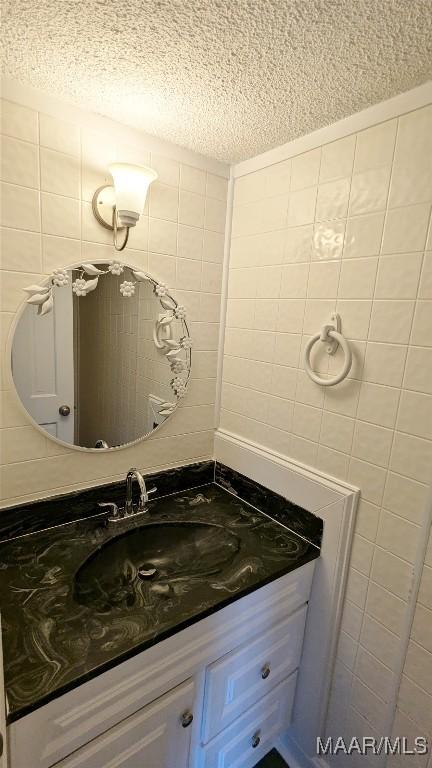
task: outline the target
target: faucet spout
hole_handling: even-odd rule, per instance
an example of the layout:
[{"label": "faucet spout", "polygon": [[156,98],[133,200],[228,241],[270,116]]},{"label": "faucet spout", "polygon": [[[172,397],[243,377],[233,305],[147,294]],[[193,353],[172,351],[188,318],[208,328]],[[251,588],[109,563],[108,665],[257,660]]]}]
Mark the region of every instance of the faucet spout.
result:
[{"label": "faucet spout", "polygon": [[[148,500],[149,494],[154,493],[157,489],[154,487],[147,491],[145,480],[142,474],[138,470],[137,468],[131,468],[128,472],[126,478],[126,492],[125,515],[129,515],[147,511],[145,506]],[[140,494],[138,506],[136,512],[135,511],[133,505],[133,480],[136,479],[140,488]]]},{"label": "faucet spout", "polygon": [[125,511],[126,515],[133,514],[133,480],[136,479],[140,488],[140,496],[139,500],[138,511],[142,511],[144,508],[147,495],[145,481],[142,475],[137,468],[131,468],[128,472],[126,478],[126,496]]}]

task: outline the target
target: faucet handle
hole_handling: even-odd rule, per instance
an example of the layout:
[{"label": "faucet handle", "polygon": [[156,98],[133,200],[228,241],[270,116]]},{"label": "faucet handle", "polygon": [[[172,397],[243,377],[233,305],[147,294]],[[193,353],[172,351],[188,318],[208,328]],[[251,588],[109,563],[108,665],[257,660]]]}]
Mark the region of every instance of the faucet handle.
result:
[{"label": "faucet handle", "polygon": [[110,508],[111,514],[110,514],[108,519],[111,521],[116,521],[122,518],[121,517],[121,516],[119,508],[117,504],[113,502],[101,502],[103,503],[98,503],[98,506],[102,508]]},{"label": "faucet handle", "polygon": [[154,487],[148,490],[146,489],[144,493],[140,498],[140,501],[138,507],[138,512],[146,512],[147,510],[146,506],[145,506],[148,500],[149,495],[154,493],[158,490],[156,489],[158,488]]}]

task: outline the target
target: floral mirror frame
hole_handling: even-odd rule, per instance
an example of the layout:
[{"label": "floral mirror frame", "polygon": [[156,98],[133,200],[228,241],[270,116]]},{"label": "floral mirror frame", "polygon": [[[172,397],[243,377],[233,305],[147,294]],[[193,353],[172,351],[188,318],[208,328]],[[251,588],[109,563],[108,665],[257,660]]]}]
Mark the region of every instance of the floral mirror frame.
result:
[{"label": "floral mirror frame", "polygon": [[[125,269],[129,270],[133,279],[121,281],[119,291],[125,300],[133,296],[140,283],[147,282],[153,286],[153,293],[160,303],[161,311],[154,323],[153,332],[153,342],[165,357],[172,376],[170,383],[173,398],[162,403],[158,412],[159,416],[168,417],[173,413],[186,393],[191,374],[192,354],[192,340],[187,323],[185,307],[177,302],[170,293],[166,284],[158,281],[149,274],[123,261],[101,259],[90,263],[79,263],[55,269],[47,278],[24,289],[28,296],[17,315],[11,331],[10,346],[12,350],[14,332],[27,304],[37,307],[37,314],[43,316],[53,311],[56,291],[70,284],[72,274],[78,272],[78,276],[72,282],[72,291],[78,297],[83,299],[96,288],[105,275],[121,276]],[[27,410],[16,392],[20,404],[37,428],[43,432],[45,436],[71,449],[98,452],[118,450],[134,445],[147,438],[163,425],[164,421],[152,430],[129,442],[110,447],[92,448],[65,442],[49,434],[33,418]],[[171,328],[175,320],[181,323],[181,335],[175,339]]]}]

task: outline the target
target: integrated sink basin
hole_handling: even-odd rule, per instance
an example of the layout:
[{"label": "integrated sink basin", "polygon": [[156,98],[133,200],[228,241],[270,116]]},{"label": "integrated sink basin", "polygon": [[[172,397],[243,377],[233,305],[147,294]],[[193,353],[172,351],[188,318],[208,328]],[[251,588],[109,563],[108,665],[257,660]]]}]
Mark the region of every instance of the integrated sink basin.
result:
[{"label": "integrated sink basin", "polygon": [[144,604],[151,599],[151,593],[168,596],[175,590],[181,589],[181,582],[192,583],[217,573],[233,559],[240,549],[240,538],[221,525],[201,522],[156,522],[131,529],[111,539],[88,558],[76,573],[74,583],[74,599],[78,604],[104,611],[109,611],[121,606],[132,606],[138,603]]},{"label": "integrated sink basin", "polygon": [[[111,523],[107,514],[94,514],[101,497],[123,503],[124,489],[89,490],[15,510],[6,519],[3,536],[9,528],[17,533],[0,546],[0,593],[5,677],[11,722],[153,646],[318,557],[322,530],[322,521],[266,490],[243,485],[247,481],[225,471],[219,478],[230,490],[193,472],[190,481],[192,488],[177,489],[178,475],[170,482],[166,475],[157,482],[168,494],[152,500],[147,514],[127,516]],[[260,507],[281,517],[282,526],[259,511]],[[28,518],[29,530],[23,530],[23,522]],[[242,499],[241,490],[254,506]]]}]

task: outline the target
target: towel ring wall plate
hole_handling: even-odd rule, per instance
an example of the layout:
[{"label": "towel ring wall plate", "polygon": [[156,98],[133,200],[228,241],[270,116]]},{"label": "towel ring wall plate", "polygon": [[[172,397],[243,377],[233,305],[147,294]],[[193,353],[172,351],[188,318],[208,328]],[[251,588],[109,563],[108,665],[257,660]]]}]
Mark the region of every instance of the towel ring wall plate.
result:
[{"label": "towel ring wall plate", "polygon": [[[333,386],[344,380],[350,371],[352,363],[352,355],[349,343],[341,333],[341,319],[339,314],[335,313],[331,315],[329,323],[323,325],[320,332],[311,337],[305,346],[304,359],[305,368],[306,372],[312,381],[322,386]],[[329,355],[334,355],[340,345],[344,353],[344,363],[342,369],[333,378],[322,378],[312,369],[310,359],[312,348],[318,340],[328,345],[326,350]]]}]

